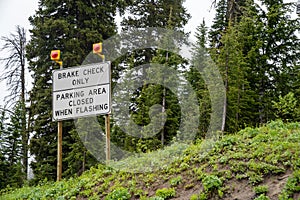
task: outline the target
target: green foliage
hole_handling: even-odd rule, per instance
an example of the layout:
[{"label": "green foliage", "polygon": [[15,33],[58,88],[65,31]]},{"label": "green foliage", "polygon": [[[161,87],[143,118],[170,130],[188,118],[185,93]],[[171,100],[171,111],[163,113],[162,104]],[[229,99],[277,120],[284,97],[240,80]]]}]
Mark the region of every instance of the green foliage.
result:
[{"label": "green foliage", "polygon": [[25,108],[21,101],[18,101],[15,105],[9,119],[5,116],[5,112],[3,110],[0,122],[1,120],[0,141],[1,141],[0,148],[0,164],[2,167],[0,170],[1,177],[0,190],[6,188],[4,187],[9,187],[14,188],[22,186],[26,179],[26,173],[24,173],[25,166],[21,164],[24,158],[24,149],[23,140],[24,134],[23,124],[24,120],[25,112]]},{"label": "green foliage", "polygon": [[275,115],[276,117],[286,121],[292,121],[296,120],[299,116],[299,109],[297,103],[298,102],[293,92],[290,92],[283,97],[281,95],[279,96],[279,100],[278,102],[272,101],[273,105],[273,107],[275,110]]},{"label": "green foliage", "polygon": [[[178,99],[175,92],[164,86],[169,82],[176,80],[173,85],[177,85],[178,77],[172,76],[158,68],[156,69],[144,67],[140,67],[139,73],[130,77],[126,77],[129,81],[136,80],[143,80],[144,82],[140,88],[134,88],[133,92],[128,92],[131,96],[130,106],[128,106],[132,121],[128,128],[129,132],[131,130],[130,126],[139,125],[143,129],[134,132],[140,137],[133,136],[129,136],[128,131],[125,133],[116,127],[111,140],[128,151],[142,153],[149,153],[169,144],[177,134],[179,129],[181,113]],[[154,27],[167,28],[178,31],[184,32],[183,28],[190,17],[186,10],[183,6],[183,2],[178,0],[172,1],[165,0],[161,1],[156,1],[143,0],[139,1],[128,1],[125,9],[130,16],[125,16],[121,21],[122,30],[126,30],[136,36],[131,41],[126,41],[130,43],[140,42],[140,37],[147,35],[157,35],[156,31],[145,30],[141,36],[137,35],[132,28],[145,28]],[[122,64],[126,70],[130,69],[139,71],[135,67],[150,63],[155,63],[162,64],[172,69],[178,69],[181,65],[182,60],[180,56],[174,53],[162,49],[169,49],[169,45],[174,46],[173,38],[167,33],[162,38],[158,49],[151,48],[143,49],[137,49],[128,53],[121,58]],[[162,115],[166,114],[166,120],[164,127],[153,133],[153,127],[158,126],[151,119],[152,112],[151,107],[156,104],[162,105],[162,111],[157,115]],[[146,84],[146,77],[153,74],[155,83]]]},{"label": "green foliage", "polygon": [[174,188],[164,188],[156,190],[156,196],[160,197],[164,199],[169,199],[173,197],[175,197],[176,193],[176,192]]},{"label": "green foliage", "polygon": [[[295,121],[299,119],[299,84],[300,76],[298,63],[300,41],[297,35],[300,24],[299,18],[288,17],[293,10],[292,4],[281,1],[260,0],[257,4],[254,0],[238,1],[218,0],[216,10],[216,17],[208,35],[204,19],[197,29],[192,61],[189,63],[176,54],[166,51],[165,47],[175,44],[168,32],[159,45],[160,49],[140,49],[130,52],[120,59],[120,66],[113,64],[113,76],[115,80],[122,75],[121,68],[131,69],[145,63],[155,62],[180,71],[193,86],[199,105],[199,127],[195,126],[196,122],[192,120],[186,122],[184,132],[196,132],[198,140],[204,138],[211,122],[218,124],[211,116],[211,99],[205,79],[196,67],[210,67],[209,57],[217,64],[225,85],[226,93],[223,116],[226,123],[224,131],[230,133],[235,132],[246,126],[255,127],[276,118],[280,118],[284,121]],[[144,127],[150,123],[151,107],[156,104],[163,105],[167,118],[164,128],[157,134],[150,138],[140,138],[128,135],[114,125],[112,129],[112,141],[117,145],[129,151],[142,153],[140,157],[130,157],[123,162],[125,170],[130,171],[133,167],[145,169],[145,164],[149,164],[145,171],[152,171],[155,165],[169,176],[162,176],[164,180],[174,176],[169,182],[172,187],[185,181],[177,174],[184,171],[188,174],[195,172],[194,178],[202,181],[205,192],[198,196],[200,199],[211,198],[214,190],[221,198],[223,181],[235,177],[239,179],[248,179],[251,184],[255,185],[263,181],[266,175],[284,173],[287,168],[296,170],[300,167],[299,154],[299,124],[295,123],[286,125],[281,121],[275,121],[259,128],[247,128],[235,135],[225,136],[206,154],[202,156],[204,142],[200,142],[190,147],[183,158],[176,157],[185,147],[175,145],[156,152],[156,150],[172,142],[184,120],[178,98],[169,88],[159,84],[145,84],[132,93],[130,113],[134,123]],[[30,41],[26,48],[29,66],[33,79],[33,87],[30,93],[30,129],[31,139],[30,150],[35,159],[31,166],[35,175],[35,183],[44,180],[54,181],[56,177],[56,133],[57,127],[51,116],[52,86],[52,71],[59,67],[54,63],[50,64],[49,53],[52,49],[62,49],[62,59],[66,68],[80,65],[91,50],[91,46],[94,42],[104,40],[114,35],[118,29],[114,20],[117,10],[128,13],[121,22],[122,29],[130,31],[130,27],[161,27],[183,32],[190,17],[183,5],[183,1],[155,0],[125,1],[81,1],[72,2],[68,1],[42,0],[36,12],[29,20],[32,26]],[[0,188],[21,186],[25,179],[28,133],[25,129],[26,111],[24,102],[13,109],[14,113],[8,120],[3,113],[1,117],[0,148]],[[29,187],[16,194],[20,198],[62,198],[71,199],[78,195],[86,197],[101,195],[118,188],[128,176],[122,176],[111,185],[116,175],[109,169],[99,175],[101,182],[95,193],[92,189],[99,179],[94,179],[88,184],[84,177],[77,183],[73,180],[62,182],[66,185],[52,183],[40,184],[35,194],[28,194]],[[77,135],[72,122],[66,121],[63,128],[64,154],[63,167],[64,177],[70,177],[91,167],[97,162],[85,149],[79,136],[86,136],[85,131]],[[292,194],[298,191],[299,177],[296,172],[286,185],[281,198],[291,198]],[[175,79],[176,90],[181,91],[180,79],[174,76],[165,77],[161,71],[155,71],[154,75],[157,80],[169,81]],[[144,187],[149,188],[156,179],[157,175],[150,175],[145,178]],[[128,182],[130,193],[136,189],[138,181],[134,179]],[[144,67],[136,78],[144,78],[149,72]],[[176,164],[159,162],[170,157],[175,158]],[[263,197],[265,188],[257,186],[254,190]],[[221,172],[219,166],[227,166],[228,172]],[[148,127],[142,135],[148,135],[152,127]],[[120,167],[121,162],[112,162],[112,166]],[[128,43],[140,42],[140,37],[135,35],[137,39]],[[103,127],[103,118],[99,117],[100,123]],[[157,33],[149,32],[142,35],[153,34]],[[208,40],[210,48],[206,49]]]},{"label": "green foliage", "polygon": [[[192,86],[193,90],[195,91],[196,97],[199,103],[199,122],[198,132],[196,138],[200,139],[205,137],[205,133],[208,131],[210,120],[211,107],[210,96],[208,89],[208,86],[204,79],[209,77],[203,77],[203,74],[198,70],[203,68],[208,65],[211,61],[208,56],[206,47],[207,41],[207,28],[204,19],[201,24],[197,28],[195,35],[196,38],[196,42],[193,47],[192,56],[192,64],[191,62],[192,67],[186,73],[186,78]],[[192,120],[190,123],[194,123]],[[187,130],[187,132],[189,131],[191,130]]]},{"label": "green foliage", "polygon": [[[170,17],[170,12],[172,12],[172,20],[170,26],[178,29],[182,29],[187,22],[190,17],[186,10],[182,5],[182,1],[176,0],[171,2],[166,0],[160,1],[156,1],[142,0],[137,2],[133,1],[126,8],[127,12],[132,16],[124,18],[121,23],[122,27],[126,30],[130,27],[137,27],[141,28],[150,27],[159,27],[166,28],[169,22]],[[151,3],[155,3],[156,6],[149,6]],[[157,15],[158,12],[161,15]]]},{"label": "green foliage", "polygon": [[151,197],[147,200],[164,200],[164,198],[156,196],[152,197]]},{"label": "green foliage", "polygon": [[188,190],[196,186],[195,185],[194,183],[191,183],[184,186],[185,191],[186,190]]},{"label": "green foliage", "polygon": [[251,121],[248,120],[250,116],[244,117],[247,113],[247,107],[251,105],[250,99],[254,97],[250,93],[251,90],[246,90],[242,88],[249,88],[249,82],[246,78],[248,67],[245,62],[245,58],[243,57],[242,48],[241,44],[238,42],[239,38],[239,34],[238,29],[230,23],[226,32],[222,37],[221,41],[223,46],[219,49],[220,53],[217,60],[217,64],[224,81],[226,92],[227,101],[224,105],[226,109],[226,113],[223,113],[223,118],[226,114],[226,131],[231,132],[235,132],[241,129],[246,124],[251,124]]},{"label": "green foliage", "polygon": [[300,192],[300,171],[299,169],[295,171],[294,172],[291,177],[289,177],[284,188],[282,192],[279,196],[279,199],[282,200],[288,200],[292,197],[294,193],[296,193]]},{"label": "green foliage", "polygon": [[260,195],[253,200],[270,200],[270,198],[266,196],[264,195],[266,194],[262,194]]},{"label": "green foliage", "polygon": [[[36,187],[24,187],[20,189],[10,189],[2,190],[1,194],[5,200],[22,199],[57,199],[62,198],[69,199],[80,198],[103,199],[107,196],[132,194],[135,198],[148,199],[164,199],[179,196],[183,190],[195,189],[201,180],[203,187],[201,193],[193,195],[193,199],[221,199],[225,196],[230,195],[224,185],[229,182],[241,179],[248,180],[248,186],[254,190],[256,198],[267,199],[268,185],[259,185],[252,188],[252,186],[263,182],[266,176],[271,177],[275,174],[286,173],[287,169],[292,170],[293,174],[289,177],[284,188],[281,192],[279,199],[284,200],[290,199],[299,192],[300,175],[299,171],[300,165],[299,153],[300,151],[299,140],[300,136],[299,123],[292,123],[286,124],[281,121],[275,121],[261,127],[252,129],[248,128],[234,135],[225,135],[219,142],[215,144],[213,149],[205,155],[200,155],[202,142],[199,142],[187,148],[184,154],[175,160],[175,162],[160,170],[144,173],[130,173],[122,171],[116,171],[110,168],[99,165],[97,169],[93,167],[88,171],[83,173],[80,177],[76,177],[58,182],[51,182],[46,179]],[[175,188],[163,188],[156,191],[155,197],[146,197],[149,193],[154,194],[153,185],[165,185],[166,183],[173,184]],[[189,163],[189,168],[184,171],[177,170],[181,163]],[[139,163],[139,158],[132,157],[128,161],[134,163]],[[151,157],[153,162],[158,158],[149,155],[146,162],[151,162]],[[219,162],[222,157],[226,157],[228,160],[225,165]],[[179,183],[181,187],[176,187]]]},{"label": "green foliage", "polygon": [[198,195],[197,194],[193,194],[192,196],[191,194],[190,200],[198,200]]},{"label": "green foliage", "polygon": [[204,179],[203,177],[202,183],[204,188],[204,192],[201,197],[201,194],[199,199],[206,199],[206,197],[213,198],[218,197],[222,198],[223,196],[223,192],[221,188],[223,183],[222,182],[220,178],[214,175],[207,175]]},{"label": "green foliage", "polygon": [[212,48],[219,47],[222,45],[220,40],[225,30],[228,25],[227,12],[227,1],[225,0],[220,0],[217,5],[216,8],[216,14],[213,21],[213,25],[212,25],[209,33],[210,45]]},{"label": "green foliage", "polygon": [[254,192],[258,195],[262,194],[266,194],[268,191],[268,186],[266,185],[260,185],[255,187],[254,188]]},{"label": "green foliage", "polygon": [[203,186],[205,191],[212,191],[217,190],[222,187],[222,181],[217,176],[211,175],[209,175],[205,177],[202,181]]},{"label": "green foliage", "polygon": [[[35,158],[31,166],[34,173],[34,182],[37,183],[47,177],[50,180],[56,180],[57,132],[57,123],[52,121],[52,71],[59,67],[55,62],[51,62],[49,55],[50,51],[54,49],[60,49],[62,54],[63,67],[72,67],[81,65],[87,55],[91,52],[93,43],[105,40],[116,33],[116,25],[114,18],[116,14],[118,2],[98,0],[93,2],[81,0],[74,2],[66,1],[44,0],[39,3],[39,7],[34,15],[29,18],[31,26],[31,38],[26,48],[29,65],[29,69],[33,78],[33,87],[30,92],[31,130],[31,135],[30,152]],[[64,156],[63,165],[64,177],[68,177],[72,176],[76,173],[80,174],[84,169],[84,165],[87,168],[95,163],[95,158],[83,159],[86,152],[85,148],[71,132],[74,127],[73,121],[64,121],[63,126],[63,148]]]},{"label": "green foliage", "polygon": [[182,176],[179,176],[172,178],[169,182],[172,187],[179,185],[181,182],[182,184]]},{"label": "green foliage", "polygon": [[130,194],[126,188],[120,187],[122,188],[117,188],[110,193],[105,197],[105,200],[126,200],[130,199],[131,195]]},{"label": "green foliage", "polygon": [[208,200],[208,196],[207,193],[200,193],[198,199],[199,200]]}]

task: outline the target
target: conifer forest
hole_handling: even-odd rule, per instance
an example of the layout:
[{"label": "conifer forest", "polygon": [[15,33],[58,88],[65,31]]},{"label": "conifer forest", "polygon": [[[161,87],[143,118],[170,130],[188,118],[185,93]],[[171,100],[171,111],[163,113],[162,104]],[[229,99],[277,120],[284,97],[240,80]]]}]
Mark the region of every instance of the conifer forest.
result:
[{"label": "conifer forest", "polygon": [[[39,0],[35,13],[27,19],[31,25],[29,31],[16,23],[15,31],[0,36],[0,70],[0,81],[7,86],[1,89],[6,95],[0,107],[0,199],[70,199],[194,199],[261,199],[300,199],[300,2],[279,0],[209,0],[214,14],[212,23],[208,23],[205,18],[199,20],[195,33],[187,30],[186,26],[192,16],[184,6],[184,0]],[[95,116],[97,126],[88,118],[75,119],[85,124],[78,125],[73,119],[63,120],[62,149],[62,181],[57,181],[58,123],[53,118],[53,99],[66,100],[84,95],[80,93],[70,93],[53,97],[53,72],[60,69],[60,63],[50,59],[50,51],[59,50],[64,69],[85,65],[92,60],[102,60],[93,53],[93,44],[103,42],[103,60],[110,61],[112,113],[108,122],[110,128],[111,158],[126,155],[127,169],[123,171],[105,164],[105,138],[101,147],[94,146],[86,129],[90,132],[100,128],[105,134],[107,119],[104,114]],[[168,158],[182,147],[178,143],[186,137],[190,138],[183,153],[167,165],[155,164],[158,157],[168,151]],[[157,171],[134,173],[132,167],[145,167],[146,161],[161,168]],[[162,35],[156,46],[137,48],[142,42]],[[89,91],[89,96],[105,94],[108,90],[104,87]],[[218,141],[210,144],[209,131],[218,133]],[[70,78],[78,76],[78,70],[68,74],[60,74],[59,78]],[[99,109],[108,109],[104,107],[87,107],[76,112],[86,112]],[[189,60],[181,54],[184,46],[190,47]],[[94,100],[86,99],[68,104],[91,104]],[[207,153],[200,157],[202,145],[209,145]],[[101,73],[103,68],[89,70],[86,74]],[[130,115],[130,123],[121,120],[122,115]],[[187,95],[184,89],[188,85],[194,95]],[[83,84],[90,79],[82,79],[75,84]],[[154,67],[150,69],[146,67],[150,62]],[[156,114],[161,121],[155,122]],[[99,148],[96,154],[90,151]],[[113,150],[116,145],[121,151]],[[60,113],[68,115],[67,111]],[[138,154],[142,157],[131,156]]]}]

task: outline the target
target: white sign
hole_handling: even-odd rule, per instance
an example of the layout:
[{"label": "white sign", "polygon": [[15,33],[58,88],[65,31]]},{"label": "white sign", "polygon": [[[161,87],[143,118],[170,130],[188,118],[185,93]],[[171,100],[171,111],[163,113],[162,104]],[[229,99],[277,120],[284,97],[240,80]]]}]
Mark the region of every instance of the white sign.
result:
[{"label": "white sign", "polygon": [[100,63],[82,66],[56,70],[53,73],[53,120],[61,120],[86,116],[93,115],[106,114],[110,112],[111,101],[110,96],[111,93],[110,88],[110,65],[109,61],[104,63]]}]

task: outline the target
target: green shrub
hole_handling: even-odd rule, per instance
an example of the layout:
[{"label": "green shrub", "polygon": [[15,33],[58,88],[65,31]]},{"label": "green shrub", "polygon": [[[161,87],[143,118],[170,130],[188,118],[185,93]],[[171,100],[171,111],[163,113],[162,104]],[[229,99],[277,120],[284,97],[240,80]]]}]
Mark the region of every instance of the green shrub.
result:
[{"label": "green shrub", "polygon": [[184,186],[185,191],[186,190],[188,190],[194,187],[196,185],[193,183],[191,183]]},{"label": "green shrub", "polygon": [[266,194],[268,191],[268,186],[263,185],[259,185],[261,186],[258,186],[254,188],[254,192],[258,195],[262,194]]},{"label": "green shrub", "polygon": [[213,175],[208,175],[210,176],[206,176],[202,181],[203,186],[205,191],[210,191],[217,190],[222,187],[222,182],[217,176]]},{"label": "green shrub", "polygon": [[186,170],[190,167],[187,163],[183,162],[182,162],[179,167],[180,170],[185,171]]},{"label": "green shrub", "polygon": [[128,200],[132,197],[131,196],[127,189],[122,187],[118,188],[117,188],[110,193],[106,196],[105,200]]},{"label": "green shrub", "polygon": [[179,176],[172,178],[169,182],[171,186],[175,186],[179,185],[182,181],[182,176]]},{"label": "green shrub", "polygon": [[287,200],[291,198],[294,193],[300,192],[300,170],[297,170],[296,172],[295,170],[292,176],[288,178],[287,182],[282,192],[279,196],[279,199],[282,200]]},{"label": "green shrub", "polygon": [[164,200],[164,198],[156,196],[152,197],[151,197],[147,200]]},{"label": "green shrub", "polygon": [[198,195],[197,194],[193,194],[192,196],[191,194],[190,200],[198,200]]},{"label": "green shrub", "polygon": [[266,196],[264,195],[266,194],[261,194],[260,196],[254,199],[255,200],[270,200],[270,198]]},{"label": "green shrub", "polygon": [[200,193],[200,196],[199,194],[198,200],[207,200],[208,198],[206,193]]},{"label": "green shrub", "polygon": [[161,188],[163,189],[158,189],[156,192],[156,196],[161,197],[164,199],[168,199],[175,196],[176,194],[176,192],[174,188]]}]

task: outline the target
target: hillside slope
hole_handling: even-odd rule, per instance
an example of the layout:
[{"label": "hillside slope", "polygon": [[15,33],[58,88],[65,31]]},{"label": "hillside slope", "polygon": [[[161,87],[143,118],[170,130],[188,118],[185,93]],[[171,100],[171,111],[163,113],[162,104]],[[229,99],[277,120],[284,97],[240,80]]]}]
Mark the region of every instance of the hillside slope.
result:
[{"label": "hillside slope", "polygon": [[286,200],[291,199],[300,199],[300,123],[290,123],[286,124],[280,121],[276,121],[259,128],[247,128],[233,135],[227,135],[213,145],[212,150],[205,155],[199,153],[201,149],[202,142],[200,141],[188,148],[183,156],[179,158],[171,165],[155,172],[143,173],[135,173],[121,172],[101,165],[86,172],[82,176],[54,183],[46,183],[36,187],[24,187],[20,189],[3,194],[0,198],[5,200],[14,199],[108,199],[106,200],[119,199],[147,199],[151,200],[174,199],[182,200],[189,199],[195,200],[200,199],[211,199],[246,200],[255,199],[259,200],[276,199]]}]

